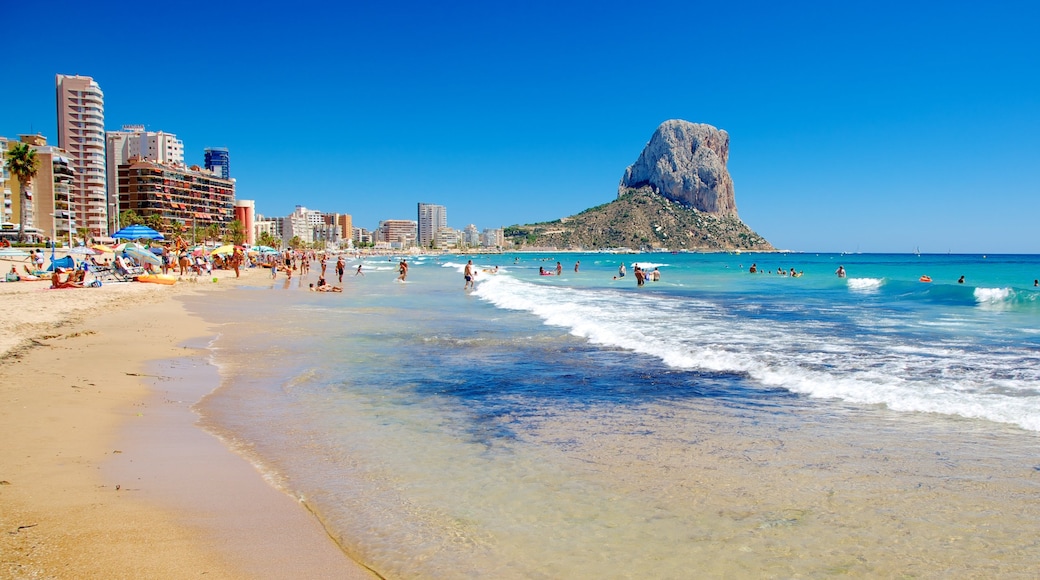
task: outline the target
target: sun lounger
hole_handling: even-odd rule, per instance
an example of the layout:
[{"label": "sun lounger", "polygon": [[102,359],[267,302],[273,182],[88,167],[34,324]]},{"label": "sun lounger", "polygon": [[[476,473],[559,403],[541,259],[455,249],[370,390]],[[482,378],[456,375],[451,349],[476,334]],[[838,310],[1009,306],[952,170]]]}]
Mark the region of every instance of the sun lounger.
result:
[{"label": "sun lounger", "polygon": [[95,280],[100,281],[122,280],[122,278],[118,277],[111,267],[94,264],[88,264],[89,272],[94,275]]}]

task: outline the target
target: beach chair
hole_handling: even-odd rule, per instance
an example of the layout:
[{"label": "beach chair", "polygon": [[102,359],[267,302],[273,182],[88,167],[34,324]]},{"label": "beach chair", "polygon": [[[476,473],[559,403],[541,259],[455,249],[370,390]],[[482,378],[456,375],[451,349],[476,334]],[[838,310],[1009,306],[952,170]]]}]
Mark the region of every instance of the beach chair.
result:
[{"label": "beach chair", "polygon": [[100,264],[90,263],[88,266],[89,271],[94,277],[95,281],[104,281],[121,280],[116,275],[112,268]]}]

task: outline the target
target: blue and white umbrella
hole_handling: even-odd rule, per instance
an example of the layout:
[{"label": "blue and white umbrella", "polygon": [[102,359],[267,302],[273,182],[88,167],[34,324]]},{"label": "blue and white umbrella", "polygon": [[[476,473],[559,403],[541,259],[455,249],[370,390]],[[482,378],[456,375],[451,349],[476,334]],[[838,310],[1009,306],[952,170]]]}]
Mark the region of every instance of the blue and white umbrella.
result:
[{"label": "blue and white umbrella", "polygon": [[143,265],[143,264],[148,263],[154,266],[161,266],[161,259],[149,251],[135,246],[127,245],[123,252],[133,258]]},{"label": "blue and white umbrella", "polygon": [[138,239],[164,239],[164,235],[149,227],[135,224],[121,229],[112,234],[112,238],[137,240]]}]

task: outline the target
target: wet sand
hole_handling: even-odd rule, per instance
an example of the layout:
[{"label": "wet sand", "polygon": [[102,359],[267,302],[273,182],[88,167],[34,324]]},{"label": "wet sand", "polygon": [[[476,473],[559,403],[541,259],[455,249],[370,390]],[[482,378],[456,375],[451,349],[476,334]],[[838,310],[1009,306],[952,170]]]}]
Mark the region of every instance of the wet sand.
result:
[{"label": "wet sand", "polygon": [[[344,555],[306,508],[268,484],[257,470],[216,438],[197,427],[192,404],[217,386],[218,375],[198,350],[217,331],[185,311],[177,296],[196,293],[214,301],[233,299],[233,293],[221,291],[254,280],[269,280],[268,270],[248,270],[236,281],[233,272],[217,272],[218,282],[165,286],[139,283],[107,284],[100,288],[49,290],[47,281],[0,284],[0,377],[0,524],[0,577],[108,578],[177,577],[236,578],[372,578],[376,576]],[[0,268],[8,272],[12,263],[2,262]]]}]

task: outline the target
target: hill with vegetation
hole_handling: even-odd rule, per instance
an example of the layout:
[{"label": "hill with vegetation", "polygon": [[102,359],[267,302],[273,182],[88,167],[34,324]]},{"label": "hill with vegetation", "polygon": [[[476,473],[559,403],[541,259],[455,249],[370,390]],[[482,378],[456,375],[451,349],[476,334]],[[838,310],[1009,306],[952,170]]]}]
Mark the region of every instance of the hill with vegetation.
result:
[{"label": "hill with vegetation", "polygon": [[506,247],[515,249],[532,248],[551,248],[588,251],[618,248],[647,251],[654,250],[724,251],[741,250],[770,251],[774,249],[771,244],[744,224],[736,215],[720,215],[699,211],[679,202],[670,200],[657,193],[651,185],[637,188],[623,189],[614,201],[582,211],[576,215],[553,221],[526,225],[516,225],[505,228]]}]

